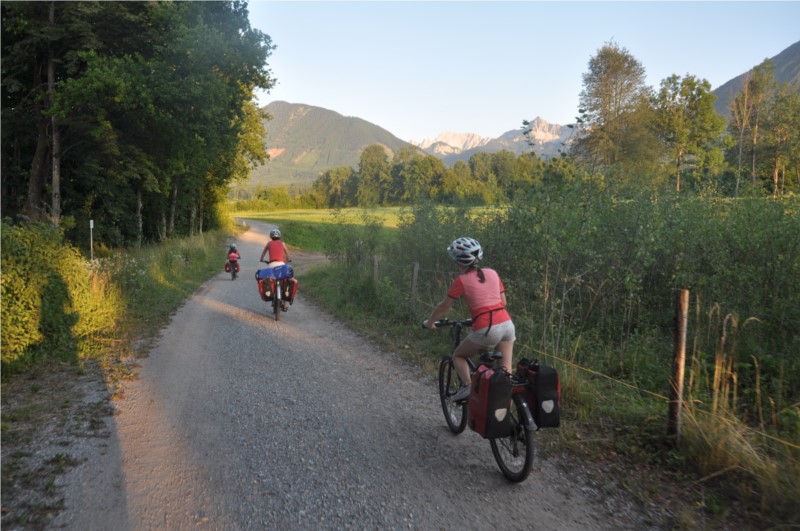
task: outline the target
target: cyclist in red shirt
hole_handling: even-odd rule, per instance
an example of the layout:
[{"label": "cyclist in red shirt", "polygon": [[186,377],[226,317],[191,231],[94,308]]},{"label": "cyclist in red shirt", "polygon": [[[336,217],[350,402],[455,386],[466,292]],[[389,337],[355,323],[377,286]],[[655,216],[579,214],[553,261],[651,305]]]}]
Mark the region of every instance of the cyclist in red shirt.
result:
[{"label": "cyclist in red shirt", "polygon": [[287,262],[291,261],[288,250],[285,244],[281,239],[282,235],[279,229],[275,228],[270,231],[270,236],[271,240],[266,244],[261,254],[260,261],[265,262],[264,258],[268,253],[269,259],[267,262],[269,267],[273,267],[284,264]]},{"label": "cyclist in red shirt", "polygon": [[[267,267],[272,268],[283,265],[291,261],[288,249],[282,239],[282,235],[279,229],[275,228],[270,231],[270,236],[271,240],[265,245],[260,257],[260,262],[265,262],[264,257],[268,255]],[[285,281],[292,286],[290,289],[292,293],[296,292],[297,286],[297,282],[295,278],[290,278]],[[287,311],[287,304],[284,299],[281,306],[282,311]]]},{"label": "cyclist in red shirt", "polygon": [[[240,270],[238,262],[241,258],[240,253],[239,253],[235,244],[230,244],[228,252],[228,258],[229,266],[234,267],[237,274]],[[228,270],[226,266],[226,273]]]},{"label": "cyclist in red shirt", "polygon": [[497,273],[490,268],[481,268],[479,264],[483,256],[481,245],[474,238],[462,237],[453,241],[447,250],[452,259],[456,262],[460,272],[449,289],[446,296],[435,308],[423,325],[431,329],[435,328],[434,322],[443,317],[455,301],[463,296],[469,308],[473,322],[472,331],[453,352],[453,362],[462,384],[452,399],[459,400],[469,397],[470,376],[466,359],[477,355],[479,350],[496,348],[503,354],[502,365],[510,374],[512,369],[513,346],[516,338],[514,324],[506,309],[506,299],[504,287]]}]

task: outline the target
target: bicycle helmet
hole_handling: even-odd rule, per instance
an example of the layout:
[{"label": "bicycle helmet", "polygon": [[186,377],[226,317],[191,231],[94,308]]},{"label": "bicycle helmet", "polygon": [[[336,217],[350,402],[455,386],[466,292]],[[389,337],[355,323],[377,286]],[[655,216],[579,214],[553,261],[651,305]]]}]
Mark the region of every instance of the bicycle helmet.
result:
[{"label": "bicycle helmet", "polygon": [[237,248],[235,244],[230,244],[230,250],[234,251],[238,249]]},{"label": "bicycle helmet", "polygon": [[457,263],[464,266],[470,266],[480,261],[483,256],[482,248],[479,242],[472,238],[466,237],[460,237],[453,241],[447,249],[448,253],[453,260]]},{"label": "bicycle helmet", "polygon": [[281,233],[279,229],[275,228],[270,231],[270,238],[274,239],[278,239],[281,238]]}]

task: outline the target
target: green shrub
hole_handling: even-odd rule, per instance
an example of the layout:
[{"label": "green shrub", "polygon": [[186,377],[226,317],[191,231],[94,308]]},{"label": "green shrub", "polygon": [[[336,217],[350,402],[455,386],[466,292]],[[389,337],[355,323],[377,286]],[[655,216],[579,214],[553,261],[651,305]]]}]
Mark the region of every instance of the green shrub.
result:
[{"label": "green shrub", "polygon": [[63,241],[61,233],[49,225],[13,226],[4,222],[2,226],[2,361],[4,372],[10,371],[24,364],[48,357],[75,360],[87,354],[92,339],[113,334],[124,308],[120,292],[109,283],[107,274],[95,269],[91,263],[83,258],[78,250]]}]

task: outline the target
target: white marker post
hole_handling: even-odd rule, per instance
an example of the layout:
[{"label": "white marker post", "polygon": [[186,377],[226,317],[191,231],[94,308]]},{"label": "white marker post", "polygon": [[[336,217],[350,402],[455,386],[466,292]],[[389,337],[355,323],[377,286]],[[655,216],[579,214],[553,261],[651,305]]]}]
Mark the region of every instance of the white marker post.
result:
[{"label": "white marker post", "polygon": [[93,220],[90,219],[89,228],[90,226],[90,257],[92,261],[93,259],[93,230],[94,224]]}]

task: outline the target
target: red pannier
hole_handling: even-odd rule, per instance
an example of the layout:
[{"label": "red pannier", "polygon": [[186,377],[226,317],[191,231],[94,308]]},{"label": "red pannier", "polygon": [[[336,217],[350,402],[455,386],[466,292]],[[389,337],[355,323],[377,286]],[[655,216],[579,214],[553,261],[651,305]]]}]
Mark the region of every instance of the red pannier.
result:
[{"label": "red pannier", "polygon": [[228,258],[229,261],[226,263],[225,270],[226,272],[230,272],[231,264],[235,267],[235,271],[238,273],[240,269],[238,262],[238,258],[237,254],[232,252],[233,253],[229,253]]},{"label": "red pannier", "polygon": [[283,288],[284,290],[282,294],[283,299],[292,304],[296,295],[298,287],[298,283],[297,279],[293,278],[283,279]]},{"label": "red pannier", "polygon": [[517,365],[517,372],[518,376],[527,378],[529,384],[525,391],[525,396],[535,422],[538,428],[554,428],[560,426],[560,378],[555,368],[539,364],[538,360],[530,361],[522,358]]},{"label": "red pannier", "polygon": [[509,414],[512,392],[511,378],[505,370],[495,370],[482,364],[472,376],[467,415],[469,428],[485,438],[493,438],[504,437],[510,434],[511,426]]}]

